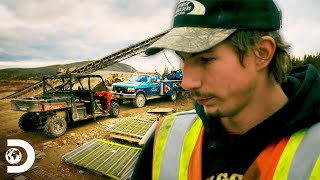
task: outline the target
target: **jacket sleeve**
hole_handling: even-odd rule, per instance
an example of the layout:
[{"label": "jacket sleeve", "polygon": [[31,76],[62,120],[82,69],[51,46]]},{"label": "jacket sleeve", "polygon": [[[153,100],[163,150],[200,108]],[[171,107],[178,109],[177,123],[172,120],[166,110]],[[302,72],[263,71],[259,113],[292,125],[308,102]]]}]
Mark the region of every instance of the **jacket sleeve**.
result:
[{"label": "jacket sleeve", "polygon": [[152,178],[152,167],[153,149],[154,139],[155,131],[154,131],[149,138],[143,147],[137,160],[131,179],[134,180],[151,180]]}]

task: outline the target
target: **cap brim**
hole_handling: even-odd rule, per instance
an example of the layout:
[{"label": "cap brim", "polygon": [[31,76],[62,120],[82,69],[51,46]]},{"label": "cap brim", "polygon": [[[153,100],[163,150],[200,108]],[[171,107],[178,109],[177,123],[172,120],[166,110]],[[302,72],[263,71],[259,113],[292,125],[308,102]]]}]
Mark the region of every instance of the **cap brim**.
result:
[{"label": "cap brim", "polygon": [[172,29],[166,34],[159,39],[150,46],[149,46],[145,52],[146,55],[152,55],[157,53],[164,49],[170,49],[176,51],[190,53],[196,53],[204,51],[209,49],[213,47],[224,40],[237,30],[235,29],[226,29],[210,28],[188,27],[177,27]]}]

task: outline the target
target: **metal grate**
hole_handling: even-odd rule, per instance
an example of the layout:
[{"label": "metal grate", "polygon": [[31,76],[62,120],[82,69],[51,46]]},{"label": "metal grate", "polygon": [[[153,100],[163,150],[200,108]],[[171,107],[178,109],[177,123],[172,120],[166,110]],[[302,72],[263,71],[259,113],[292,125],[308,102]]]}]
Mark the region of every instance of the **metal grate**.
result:
[{"label": "metal grate", "polygon": [[141,139],[146,133],[152,125],[154,122],[155,121],[151,121],[136,119],[124,119],[115,124],[107,129],[108,132],[116,134],[119,134],[136,138]]},{"label": "metal grate", "polygon": [[114,179],[126,179],[131,176],[132,171],[137,158],[141,149],[141,148],[132,147],[100,139],[95,139],[91,141],[70,152],[63,156],[66,162],[80,166],[88,169],[100,174],[110,177]]}]

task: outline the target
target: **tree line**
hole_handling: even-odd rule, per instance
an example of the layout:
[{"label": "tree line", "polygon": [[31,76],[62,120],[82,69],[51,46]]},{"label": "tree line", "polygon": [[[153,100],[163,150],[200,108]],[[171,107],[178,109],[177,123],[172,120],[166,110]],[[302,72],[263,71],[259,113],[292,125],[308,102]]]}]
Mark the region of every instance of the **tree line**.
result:
[{"label": "tree line", "polygon": [[320,51],[318,54],[314,54],[306,55],[306,54],[302,57],[304,58],[296,57],[292,57],[292,64],[293,66],[298,65],[312,64],[320,73]]}]

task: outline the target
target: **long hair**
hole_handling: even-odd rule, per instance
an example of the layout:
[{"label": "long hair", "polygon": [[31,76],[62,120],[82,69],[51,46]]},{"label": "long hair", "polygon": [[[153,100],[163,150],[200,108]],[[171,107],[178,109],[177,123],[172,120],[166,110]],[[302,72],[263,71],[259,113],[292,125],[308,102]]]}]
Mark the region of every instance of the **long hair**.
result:
[{"label": "long hair", "polygon": [[276,48],[275,53],[268,67],[268,73],[274,78],[277,83],[281,84],[287,80],[287,77],[291,70],[292,66],[290,56],[288,52],[291,47],[283,41],[278,31],[261,31],[255,30],[257,31],[247,30],[238,30],[230,36],[227,40],[235,49],[239,57],[241,63],[243,66],[243,59],[246,54],[250,50],[254,50],[256,46],[259,42],[263,36],[270,36],[274,39],[276,44]]}]

